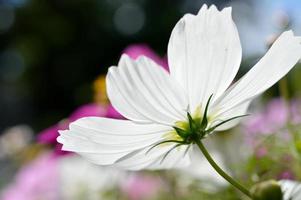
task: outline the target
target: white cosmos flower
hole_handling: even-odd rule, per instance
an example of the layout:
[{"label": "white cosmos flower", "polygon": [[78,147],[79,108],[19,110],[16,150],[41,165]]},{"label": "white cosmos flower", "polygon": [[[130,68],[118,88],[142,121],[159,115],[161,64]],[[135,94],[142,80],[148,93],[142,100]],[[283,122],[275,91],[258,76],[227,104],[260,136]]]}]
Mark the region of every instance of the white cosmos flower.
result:
[{"label": "white cosmos flower", "polygon": [[83,161],[79,156],[75,155],[61,157],[58,161],[58,167],[59,175],[60,179],[59,184],[61,199],[70,200],[84,199],[91,200],[96,200],[103,199],[103,193],[104,193],[114,188],[118,188],[121,183],[121,180],[125,180],[128,176],[125,172],[112,168],[105,167],[101,167],[91,164],[93,163]]},{"label": "white cosmos flower", "polygon": [[301,183],[299,182],[288,180],[282,180],[278,182],[280,183],[281,189],[283,193],[283,200],[301,200]]},{"label": "white cosmos flower", "polygon": [[[143,56],[134,61],[124,54],[118,63],[118,67],[114,66],[110,68],[106,79],[108,96],[113,106],[129,120],[120,120],[97,117],[88,117],[80,119],[70,124],[69,130],[61,131],[57,141],[63,144],[63,150],[76,152],[96,164],[103,165],[112,165],[122,168],[136,170],[144,168],[151,169],[179,167],[191,163],[190,155],[193,148],[189,148],[186,153],[187,147],[194,145],[193,140],[202,138],[213,131],[229,129],[238,123],[238,119],[233,120],[218,127],[214,127],[219,123],[236,116],[245,114],[250,101],[270,87],[282,77],[297,63],[301,56],[301,37],[295,37],[292,31],[282,33],[263,58],[244,76],[234,84],[230,86],[240,66],[242,51],[238,33],[231,16],[231,8],[226,8],[219,12],[215,6],[208,8],[205,4],[197,15],[187,14],[178,22],[172,32],[168,46],[168,57],[170,74],[151,60]],[[167,142],[160,145],[156,144],[167,140],[179,141],[177,143]],[[207,113],[205,113],[207,103],[212,96]]]}]

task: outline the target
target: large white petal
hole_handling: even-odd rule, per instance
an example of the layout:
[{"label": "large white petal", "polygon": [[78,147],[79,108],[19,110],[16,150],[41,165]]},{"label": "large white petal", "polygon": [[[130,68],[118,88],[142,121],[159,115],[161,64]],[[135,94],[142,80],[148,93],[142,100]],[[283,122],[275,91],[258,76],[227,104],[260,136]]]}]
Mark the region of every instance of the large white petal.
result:
[{"label": "large white petal", "polygon": [[172,148],[177,144],[167,144],[167,143],[158,146],[152,149],[148,148],[142,149],[127,155],[116,162],[116,166],[127,169],[131,170],[150,169],[154,170],[155,169],[161,169],[178,168],[190,164],[190,160],[189,155],[185,153],[187,145],[181,146],[174,149]]},{"label": "large white petal", "polygon": [[292,67],[296,64],[301,57],[301,38],[294,36],[292,31],[287,31],[282,34],[275,42],[263,58],[243,77],[236,83],[227,90],[214,104],[215,110],[214,112],[218,112],[222,113],[226,112],[231,109],[244,103],[251,100],[266,90],[274,84],[280,79],[287,74]]},{"label": "large white petal", "polygon": [[187,96],[185,92],[177,82],[169,75],[167,71],[148,58],[143,56],[134,61],[126,55],[123,55],[117,67],[110,67],[107,77],[107,91],[111,102],[118,111],[127,118],[136,121],[143,121],[154,122],[164,124],[173,125],[176,121],[185,119],[188,105]]},{"label": "large white petal", "polygon": [[[247,111],[248,108],[250,104],[250,101],[247,101],[237,106],[230,110],[228,110],[222,113],[219,113],[211,118],[216,119],[212,122],[210,124],[211,127],[231,118],[239,116],[246,115]],[[241,121],[243,117],[240,117],[225,123],[222,125],[216,128],[215,131],[223,131],[231,128],[235,126]],[[248,116],[244,116],[246,117]]]},{"label": "large white petal", "polygon": [[75,152],[85,157],[92,162],[97,164],[104,165],[114,164],[119,159],[135,151],[146,148],[162,140],[165,134],[171,131],[172,128],[166,126],[154,124],[139,124],[126,120],[119,120],[96,117],[89,117],[85,118],[82,118],[70,124],[69,130],[61,131],[57,141],[63,144],[63,150]]},{"label": "large white petal", "polygon": [[207,5],[204,5],[196,16],[189,14],[185,15],[177,24],[173,30],[170,39],[168,47],[168,59],[171,75],[180,82],[188,92],[191,112],[194,112],[196,107],[202,104],[202,108],[212,93],[213,95],[213,100],[219,96],[228,88],[235,76],[239,68],[242,52],[238,33],[231,16],[231,8],[226,8],[219,12],[214,5],[207,9]]}]

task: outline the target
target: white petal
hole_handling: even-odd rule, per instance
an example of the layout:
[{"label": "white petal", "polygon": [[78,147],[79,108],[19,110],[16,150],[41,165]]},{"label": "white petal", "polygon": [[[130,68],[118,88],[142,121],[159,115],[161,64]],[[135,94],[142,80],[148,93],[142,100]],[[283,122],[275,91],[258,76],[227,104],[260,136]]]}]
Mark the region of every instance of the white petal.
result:
[{"label": "white petal", "polygon": [[283,180],[279,181],[279,183],[281,186],[282,191],[284,194],[283,200],[300,200],[301,198],[301,183],[295,181],[287,180]]},{"label": "white petal", "polygon": [[[245,102],[238,106],[237,106],[230,110],[228,110],[222,113],[218,113],[218,115],[214,116],[215,121],[211,122],[211,126],[213,126],[221,122],[229,119],[235,117],[245,115],[250,104],[250,101],[246,102]],[[231,128],[237,125],[243,118],[241,117],[236,119],[235,119],[228,122],[216,128],[215,131],[223,131]],[[247,117],[246,115],[245,117]]]},{"label": "white petal", "polygon": [[[156,147],[151,150],[148,148],[143,149],[128,155],[122,158],[116,162],[116,166],[126,169],[132,170],[149,169],[165,169],[181,167],[181,166],[189,164],[190,160],[188,155],[184,155],[186,149],[184,145],[175,149],[171,150],[176,144],[164,144]],[[169,150],[170,153],[165,157]]]},{"label": "white petal", "polygon": [[178,83],[169,76],[168,72],[151,60],[142,56],[137,61],[133,60],[127,56],[123,55],[117,67],[111,67],[107,76],[107,89],[110,100],[114,107],[125,117],[134,121],[144,121],[172,125],[177,121],[185,119],[188,105],[187,96],[185,92]]},{"label": "white petal", "polygon": [[[191,148],[190,146],[188,150],[187,148],[189,147],[186,145],[178,147],[177,148],[172,150],[165,158],[162,158],[166,155],[162,155],[156,162],[152,163],[152,165],[148,166],[148,169],[156,170],[159,169],[165,169],[178,168],[182,168],[188,166],[191,162],[190,156],[191,152]],[[172,147],[177,144],[174,144],[169,147],[173,148]]]},{"label": "white petal", "polygon": [[238,71],[241,60],[241,47],[238,33],[231,16],[231,8],[226,8],[222,11],[218,11],[215,6],[211,6],[208,10],[205,4],[196,16],[189,14],[185,15],[177,24],[173,30],[170,39],[168,47],[168,58],[171,75],[181,83],[188,92],[191,112],[194,112],[196,107],[203,103],[203,107],[212,93],[213,95],[213,100],[222,94],[230,84]]},{"label": "white petal", "polygon": [[275,42],[270,49],[262,59],[243,77],[236,83],[227,90],[214,104],[215,112],[219,112],[223,113],[235,107],[240,105],[245,102],[251,100],[266,90],[274,84],[280,79],[287,74],[292,67],[297,63],[301,56],[301,41],[300,37],[295,37],[292,31],[287,31],[282,34]]},{"label": "white petal", "polygon": [[162,140],[165,133],[171,132],[171,128],[165,126],[153,124],[139,124],[126,120],[119,120],[95,117],[88,117],[86,118],[82,118],[70,124],[69,130],[64,131],[60,131],[60,135],[57,140],[63,144],[63,150],[72,151],[77,153],[85,157],[92,162],[97,164],[104,165],[113,164],[119,159],[126,155],[141,149],[145,148]]}]

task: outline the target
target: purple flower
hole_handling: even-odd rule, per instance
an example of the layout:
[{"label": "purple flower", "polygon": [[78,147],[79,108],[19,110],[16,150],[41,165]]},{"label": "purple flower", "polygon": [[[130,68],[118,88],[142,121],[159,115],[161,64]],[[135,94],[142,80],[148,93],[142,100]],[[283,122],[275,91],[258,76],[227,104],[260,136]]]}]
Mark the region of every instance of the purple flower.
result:
[{"label": "purple flower", "polygon": [[281,180],[281,179],[286,180],[295,180],[295,175],[293,174],[294,173],[288,170],[284,171],[283,172],[279,174],[278,179]]}]

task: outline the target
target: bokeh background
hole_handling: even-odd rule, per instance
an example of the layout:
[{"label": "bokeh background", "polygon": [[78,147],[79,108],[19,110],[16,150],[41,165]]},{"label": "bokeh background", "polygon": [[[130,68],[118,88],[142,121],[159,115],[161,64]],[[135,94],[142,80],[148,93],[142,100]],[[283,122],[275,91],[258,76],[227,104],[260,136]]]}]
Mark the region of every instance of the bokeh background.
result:
[{"label": "bokeh background", "polygon": [[172,28],[182,15],[186,13],[196,13],[203,3],[215,4],[220,8],[231,5],[233,9],[233,17],[238,27],[243,45],[244,60],[250,60],[247,66],[252,66],[256,61],[266,50],[266,44],[269,37],[283,30],[283,23],[289,23],[296,33],[301,33],[301,16],[299,12],[301,5],[297,0],[277,1],[259,0],[234,1],[168,0],[156,1],[146,0],[51,0],[0,0],[0,105],[0,132],[10,126],[22,123],[29,124],[36,132],[63,118],[76,107],[91,100],[92,95],[91,82],[100,74],[105,74],[109,66],[116,65],[122,50],[132,43],[145,43],[152,47],[159,55],[165,55],[168,41]]},{"label": "bokeh background", "polygon": [[[106,73],[109,66],[116,65],[121,54],[128,46],[135,44],[147,45],[163,58],[166,56],[166,50],[171,30],[179,19],[186,13],[196,13],[203,3],[209,5],[214,4],[221,9],[227,6],[233,6],[233,17],[239,31],[243,49],[243,62],[239,77],[257,62],[277,35],[287,29],[293,29],[296,35],[301,35],[301,2],[297,0],[206,0],[73,0],[0,0],[0,135],[15,130],[10,128],[17,126],[31,138],[23,140],[34,143],[38,133],[67,117],[73,111],[80,106],[95,101],[95,80]],[[289,98],[298,98],[301,91],[301,70],[299,65],[288,76],[286,83]],[[7,165],[8,158],[3,158],[0,162],[0,189],[8,184],[20,166],[15,164]],[[272,98],[280,95],[278,84],[264,95],[259,104],[263,104]]]}]

